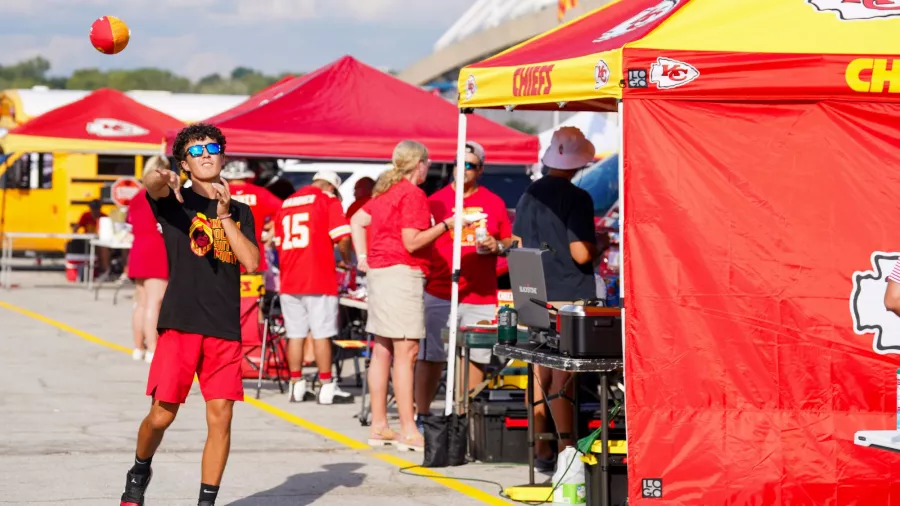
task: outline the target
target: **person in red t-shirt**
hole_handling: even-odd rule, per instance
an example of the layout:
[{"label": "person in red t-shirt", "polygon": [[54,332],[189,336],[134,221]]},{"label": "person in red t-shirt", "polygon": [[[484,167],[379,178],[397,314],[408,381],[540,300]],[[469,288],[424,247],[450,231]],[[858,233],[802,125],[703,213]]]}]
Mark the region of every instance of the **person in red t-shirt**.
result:
[{"label": "person in red t-shirt", "polygon": [[348,208],[346,214],[348,220],[370,200],[376,182],[372,178],[366,177],[361,177],[356,183],[354,187],[354,201]]},{"label": "person in red t-shirt", "polygon": [[[393,151],[393,167],[380,176],[374,190],[373,198],[352,217],[353,243],[358,259],[358,269],[367,273],[368,303],[367,331],[375,335],[373,358],[367,373],[371,395],[372,419],[369,444],[375,446],[396,443],[401,450],[424,451],[424,441],[415,424],[413,398],[414,372],[420,341],[425,335],[424,306],[424,284],[430,261],[432,243],[450,230],[454,218],[450,217],[433,225],[425,193],[416,186],[424,182],[430,162],[426,146],[414,141],[401,141]],[[393,363],[393,390],[396,396],[402,433],[397,438],[388,425],[386,409],[388,381]]]},{"label": "person in red t-shirt", "polygon": [[[263,251],[263,236],[272,230],[274,222],[270,221],[280,209],[282,205],[282,201],[268,190],[248,182],[255,177],[255,173],[251,170],[245,160],[234,160],[226,164],[221,173],[221,177],[227,180],[230,186],[231,196],[233,200],[246,204],[250,207],[257,229],[257,244],[261,253],[257,272],[265,273],[267,269],[266,257]],[[245,272],[242,265],[241,272]]]},{"label": "person in red t-shirt", "polygon": [[[478,179],[484,171],[485,153],[481,144],[471,141],[466,144],[467,151],[465,171],[463,213],[467,216],[483,214],[484,218],[463,228],[459,288],[458,325],[470,325],[493,321],[496,312],[498,283],[496,273],[498,255],[501,245],[508,248],[511,243],[512,228],[504,201],[500,197],[478,184]],[[451,272],[453,253],[453,231],[435,241],[431,265],[425,287],[425,312],[426,338],[419,352],[416,373],[416,401],[419,417],[427,415],[439,385],[442,371],[447,358],[441,333],[449,324],[452,285]],[[454,215],[456,182],[433,194],[429,199],[430,212],[436,221]],[[469,388],[482,383],[484,376],[484,367],[491,362],[491,350],[471,350]],[[476,240],[477,228],[486,228],[486,237],[480,244]]]},{"label": "person in red t-shirt", "polygon": [[[134,346],[132,356],[134,360],[144,360],[148,363],[152,363],[158,337],[157,325],[162,302],[168,282],[169,272],[167,253],[161,227],[150,205],[146,189],[142,188],[130,202],[126,220],[132,227],[133,243],[128,260],[127,275],[134,281],[135,289],[132,323]],[[170,170],[169,162],[165,156],[153,156],[144,164],[143,177],[158,169]]]},{"label": "person in red t-shirt", "polygon": [[335,194],[341,183],[340,178],[332,171],[322,171],[315,175],[311,185],[301,189],[285,200],[275,219],[275,243],[278,247],[281,281],[280,300],[288,342],[288,363],[291,377],[290,402],[301,402],[307,399],[308,386],[302,375],[305,338],[310,334],[314,342],[314,353],[322,385],[317,397],[319,404],[353,403],[353,396],[342,390],[332,379],[331,339],[338,334],[338,289],[333,245],[337,244],[344,262],[350,263],[350,225]]},{"label": "person in red t-shirt", "polygon": [[[72,225],[72,233],[78,233],[81,231],[86,234],[98,234],[98,229],[99,219],[108,216],[102,210],[102,204],[101,200],[93,200],[88,204],[89,210],[83,213],[80,217],[78,222]],[[107,276],[110,269],[110,250],[105,247],[98,246],[95,248],[100,267],[102,276]]]}]

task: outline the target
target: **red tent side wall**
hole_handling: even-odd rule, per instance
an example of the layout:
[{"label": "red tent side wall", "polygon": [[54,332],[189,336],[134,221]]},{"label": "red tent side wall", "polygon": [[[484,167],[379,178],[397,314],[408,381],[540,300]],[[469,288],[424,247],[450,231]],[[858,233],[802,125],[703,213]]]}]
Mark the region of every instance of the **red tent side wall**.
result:
[{"label": "red tent side wall", "polygon": [[[900,347],[900,319],[884,309],[885,280],[900,254],[900,161],[896,140],[900,137],[900,105],[871,103],[733,104],[634,99],[625,101],[625,242],[626,358],[630,504],[637,506],[687,505],[860,506],[900,504],[900,455],[852,444],[855,431],[895,429],[895,374]],[[664,499],[642,499],[642,480],[660,478]]]}]

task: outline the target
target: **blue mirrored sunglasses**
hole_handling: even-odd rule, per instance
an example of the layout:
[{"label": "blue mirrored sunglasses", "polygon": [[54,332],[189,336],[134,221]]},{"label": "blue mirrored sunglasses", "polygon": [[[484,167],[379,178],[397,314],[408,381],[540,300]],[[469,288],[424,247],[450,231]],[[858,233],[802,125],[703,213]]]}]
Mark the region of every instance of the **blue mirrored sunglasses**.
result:
[{"label": "blue mirrored sunglasses", "polygon": [[475,163],[469,162],[465,162],[464,166],[466,171],[467,170],[478,170],[480,167],[480,165]]},{"label": "blue mirrored sunglasses", "polygon": [[202,156],[204,149],[211,155],[221,154],[221,148],[220,144],[216,143],[210,143],[205,145],[196,145],[192,146],[187,149],[187,153],[194,157],[194,158]]}]

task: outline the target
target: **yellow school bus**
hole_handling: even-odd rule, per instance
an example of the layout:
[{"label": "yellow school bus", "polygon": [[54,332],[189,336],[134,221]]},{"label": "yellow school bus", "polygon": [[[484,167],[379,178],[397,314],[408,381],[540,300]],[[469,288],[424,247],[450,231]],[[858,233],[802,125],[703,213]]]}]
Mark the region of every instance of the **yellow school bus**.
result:
[{"label": "yellow school bus", "polygon": [[[3,232],[69,233],[84,212],[88,211],[88,203],[97,199],[103,200],[106,215],[114,208],[110,199],[109,189],[113,182],[119,178],[140,176],[144,156],[137,154],[104,154],[82,153],[17,152],[7,155],[0,165],[0,183],[2,187],[0,195],[0,222]],[[18,251],[31,251],[47,253],[61,253],[65,251],[66,240],[56,239],[22,239],[15,239],[14,249]]]}]

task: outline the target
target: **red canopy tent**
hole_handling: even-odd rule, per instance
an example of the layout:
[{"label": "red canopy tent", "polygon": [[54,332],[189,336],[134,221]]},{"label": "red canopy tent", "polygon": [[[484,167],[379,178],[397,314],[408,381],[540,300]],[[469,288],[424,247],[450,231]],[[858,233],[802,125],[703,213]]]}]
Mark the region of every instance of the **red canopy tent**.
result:
[{"label": "red canopy tent", "polygon": [[110,153],[159,153],[161,141],[167,131],[182,127],[185,123],[168,115],[139,103],[122,92],[110,89],[99,89],[77,101],[44,114],[13,130],[1,140],[5,152],[22,151],[56,151]]},{"label": "red canopy tent", "polygon": [[[277,84],[255,95],[242,104],[206,121],[221,127],[227,138],[227,153],[231,155],[322,159],[388,161],[397,142],[412,138],[427,145],[432,161],[450,162],[456,159],[457,130],[454,126],[458,111],[455,105],[347,56],[312,73]],[[483,144],[491,164],[528,164],[537,162],[539,139],[478,116],[469,121],[469,138]],[[177,132],[172,130],[166,138],[169,151]]]},{"label": "red canopy tent", "polygon": [[895,374],[900,363],[900,317],[885,308],[886,279],[900,259],[897,240],[900,169],[900,59],[900,2],[889,0],[630,0],[613,2],[570,23],[460,71],[460,108],[513,106],[523,109],[609,110],[619,107],[623,132],[621,164],[625,365],[629,504],[636,506],[867,506],[900,505],[899,454],[876,449],[900,450]]}]

